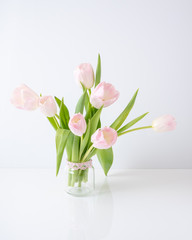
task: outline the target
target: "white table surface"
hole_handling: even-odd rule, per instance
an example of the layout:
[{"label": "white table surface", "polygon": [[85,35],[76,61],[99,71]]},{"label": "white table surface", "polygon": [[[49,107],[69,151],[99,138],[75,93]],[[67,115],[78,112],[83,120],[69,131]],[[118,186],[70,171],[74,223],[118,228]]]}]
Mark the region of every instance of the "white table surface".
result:
[{"label": "white table surface", "polygon": [[87,197],[74,197],[65,193],[63,189],[63,177],[55,178],[55,170],[37,169],[39,170],[9,169],[0,169],[0,240],[69,240],[98,240],[96,239],[117,240],[188,240],[192,240],[192,170],[112,170],[106,179],[103,174],[99,169],[96,173],[96,191],[95,195]]}]

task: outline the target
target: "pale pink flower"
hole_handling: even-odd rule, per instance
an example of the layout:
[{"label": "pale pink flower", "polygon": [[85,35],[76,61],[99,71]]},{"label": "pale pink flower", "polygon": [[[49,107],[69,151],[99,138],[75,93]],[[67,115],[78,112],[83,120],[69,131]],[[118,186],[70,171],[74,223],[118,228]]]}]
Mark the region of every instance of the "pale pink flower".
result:
[{"label": "pale pink flower", "polygon": [[23,84],[22,84],[13,91],[11,98],[11,103],[17,108],[25,110],[34,110],[38,108],[39,106],[39,96],[31,89],[27,86]]},{"label": "pale pink flower", "polygon": [[87,63],[83,63],[79,65],[74,71],[74,75],[75,79],[78,83],[82,83],[85,88],[89,89],[93,87],[94,83],[94,72],[92,67],[91,64]]},{"label": "pale pink flower", "polygon": [[104,127],[104,128],[97,129],[97,130],[91,137],[91,142],[92,142],[94,147],[100,149],[107,149],[114,145],[117,139],[117,132],[112,128],[108,127]]},{"label": "pale pink flower", "polygon": [[104,82],[101,82],[101,83],[97,85],[97,87],[93,90],[91,94],[90,101],[93,106],[98,109],[102,106],[106,107],[111,105],[112,104],[117,100],[119,96],[119,92],[116,90],[112,84]]},{"label": "pale pink flower", "polygon": [[155,131],[160,132],[164,132],[174,130],[176,127],[176,122],[173,116],[169,115],[164,115],[156,119],[152,122],[152,127]]},{"label": "pale pink flower", "polygon": [[86,126],[86,122],[82,114],[80,113],[76,113],[78,114],[75,114],[70,118],[69,123],[68,125],[71,131],[74,135],[81,136],[85,133],[87,125]]},{"label": "pale pink flower", "polygon": [[44,97],[40,97],[39,103],[40,109],[43,114],[48,117],[54,117],[57,112],[57,108],[54,98],[51,96],[42,96]]}]

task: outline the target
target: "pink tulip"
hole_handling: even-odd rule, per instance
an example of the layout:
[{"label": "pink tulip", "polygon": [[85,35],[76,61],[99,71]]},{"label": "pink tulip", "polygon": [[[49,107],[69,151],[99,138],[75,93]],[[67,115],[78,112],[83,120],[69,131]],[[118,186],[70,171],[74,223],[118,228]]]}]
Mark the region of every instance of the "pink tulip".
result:
[{"label": "pink tulip", "polygon": [[54,117],[57,112],[57,108],[54,98],[51,96],[42,96],[44,97],[40,97],[39,103],[41,112],[46,116],[49,117]]},{"label": "pink tulip", "polygon": [[113,129],[109,127],[106,127],[102,128],[101,130],[101,128],[96,131],[92,136],[91,138],[91,142],[92,142],[94,147],[100,149],[107,149],[114,145],[117,139],[117,132]]},{"label": "pink tulip", "polygon": [[32,90],[27,86],[23,84],[22,84],[13,91],[11,98],[11,103],[17,108],[25,110],[34,110],[38,108],[39,106],[39,96]]},{"label": "pink tulip", "polygon": [[69,123],[68,125],[71,131],[74,135],[81,136],[85,133],[87,125],[86,126],[86,122],[82,114],[80,113],[76,114],[75,114],[70,118]]},{"label": "pink tulip", "polygon": [[176,122],[173,116],[169,115],[166,115],[162,116],[154,120],[152,124],[153,129],[158,132],[162,132],[174,130],[176,127]]},{"label": "pink tulip", "polygon": [[82,63],[84,64],[81,64],[76,68],[74,72],[74,76],[76,80],[78,83],[82,83],[85,88],[89,89],[93,87],[94,83],[94,72],[92,67],[91,64],[87,63]]},{"label": "pink tulip", "polygon": [[97,86],[93,91],[90,98],[90,101],[93,106],[98,109],[102,106],[104,105],[104,107],[110,106],[112,104],[117,100],[119,96],[119,92],[116,90],[112,84],[104,82],[99,83]]}]

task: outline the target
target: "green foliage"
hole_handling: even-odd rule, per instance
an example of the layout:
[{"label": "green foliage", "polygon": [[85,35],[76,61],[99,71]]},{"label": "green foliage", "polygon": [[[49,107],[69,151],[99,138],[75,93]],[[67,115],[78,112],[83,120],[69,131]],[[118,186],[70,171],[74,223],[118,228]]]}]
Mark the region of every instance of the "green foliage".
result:
[{"label": "green foliage", "polygon": [[60,104],[60,110],[59,114],[60,120],[60,127],[64,129],[69,129],[68,124],[70,118],[68,109],[67,108],[65,104],[64,105],[64,101],[63,98]]},{"label": "green foliage", "polygon": [[65,129],[69,129],[68,126],[68,124],[70,117],[68,109],[64,103],[64,99],[61,100],[55,96],[56,97],[54,97],[57,104],[60,109],[59,115],[60,121],[60,127]]},{"label": "green foliage", "polygon": [[72,151],[73,143],[74,135],[71,131],[69,135],[68,135],[66,147],[68,161],[72,161]]},{"label": "green foliage", "polygon": [[84,91],[84,92],[80,98],[76,106],[75,113],[79,113],[83,114],[84,107],[85,105],[85,101],[87,93],[87,91]]},{"label": "green foliage", "polygon": [[103,108],[103,105],[101,108],[97,110],[97,111],[93,116],[90,121],[91,128],[90,133],[90,137],[97,129],[100,118],[101,112]]},{"label": "green foliage", "polygon": [[143,118],[148,114],[148,112],[138,117],[131,121],[120,129],[119,129],[117,133],[119,134],[120,133],[128,129],[139,121]]},{"label": "green foliage", "polygon": [[108,172],[112,165],[113,161],[113,152],[112,147],[108,149],[97,149],[97,156],[100,163],[103,169],[106,176],[107,176]]},{"label": "green foliage", "polygon": [[55,96],[56,97],[54,97],[57,104],[60,109],[61,100]]},{"label": "green foliage", "polygon": [[124,110],[119,116],[111,125],[110,127],[116,129],[114,130],[118,130],[119,128],[123,123],[127,117],[131,110],[134,105],[137,95],[139,89],[138,89],[128,104]]},{"label": "green foliage", "polygon": [[72,162],[79,162],[79,153],[80,141],[80,137],[75,135],[74,135],[73,139],[72,154]]},{"label": "green foliage", "polygon": [[57,159],[56,170],[56,174],[57,176],[60,168],[60,167],[64,151],[67,141],[68,136],[70,132],[69,130],[63,129],[58,129],[56,133],[56,145]]},{"label": "green foliage", "polygon": [[59,129],[58,128],[58,127],[53,117],[47,117],[47,118],[55,130]]},{"label": "green foliage", "polygon": [[87,91],[85,93],[85,102],[84,102],[86,113],[88,112],[90,103],[89,97]]},{"label": "green foliage", "polygon": [[118,136],[121,136],[128,133],[139,130],[148,129],[153,127],[151,126],[144,126],[142,127],[131,129],[130,130],[119,133],[118,132]]},{"label": "green foliage", "polygon": [[98,54],[98,59],[96,72],[95,87],[100,83],[101,77],[101,63],[100,54]]},{"label": "green foliage", "polygon": [[92,110],[92,106],[90,102],[90,99],[88,94],[87,92],[85,99],[85,106],[86,112],[85,119],[88,123],[88,121],[94,114]]},{"label": "green foliage", "polygon": [[80,150],[80,159],[81,157],[81,156],[83,153],[88,143],[90,136],[90,120],[89,120],[86,131],[84,135],[83,139],[81,143]]},{"label": "green foliage", "polygon": [[[88,122],[87,129],[82,142],[81,141],[80,154],[80,158],[82,159],[84,151],[84,150],[88,149],[91,145],[91,142],[90,142],[92,134],[96,131],[100,123],[99,124],[100,120],[100,115],[103,108],[103,106],[99,109],[98,109],[92,117],[92,118],[88,120]],[[93,156],[96,152],[95,151],[91,151],[89,155],[85,158],[88,159]]]},{"label": "green foliage", "polygon": [[84,162],[88,161],[89,160],[96,154],[98,149],[95,148],[94,147],[86,157],[84,160]]}]

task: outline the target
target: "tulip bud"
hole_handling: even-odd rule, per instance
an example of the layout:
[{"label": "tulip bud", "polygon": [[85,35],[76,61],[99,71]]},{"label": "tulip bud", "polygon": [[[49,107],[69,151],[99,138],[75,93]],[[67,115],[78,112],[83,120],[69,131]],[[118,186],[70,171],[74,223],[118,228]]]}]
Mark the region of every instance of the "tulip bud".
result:
[{"label": "tulip bud", "polygon": [[102,106],[106,107],[111,105],[112,104],[117,100],[119,96],[119,92],[116,90],[112,84],[104,82],[101,82],[101,83],[97,85],[97,87],[93,90],[91,94],[90,101],[93,106],[98,109]]},{"label": "tulip bud", "polygon": [[96,131],[92,136],[91,138],[91,142],[92,142],[94,147],[100,149],[107,149],[114,145],[117,139],[117,132],[112,128],[108,127],[104,127],[104,128],[101,129],[101,128]]},{"label": "tulip bud", "polygon": [[68,125],[71,131],[74,135],[81,136],[85,133],[87,125],[86,126],[86,122],[82,114],[80,113],[76,114],[75,114],[70,118],[69,123]]},{"label": "tulip bud", "polygon": [[54,117],[57,112],[57,108],[54,98],[51,96],[42,96],[44,97],[40,97],[39,103],[41,112],[46,116],[49,117]]},{"label": "tulip bud", "polygon": [[79,83],[83,84],[84,87],[88,89],[92,88],[94,84],[94,72],[92,67],[91,64],[87,63],[82,63],[84,64],[81,64],[75,69],[74,74],[75,80]]},{"label": "tulip bud", "polygon": [[11,98],[11,103],[17,108],[25,110],[34,110],[38,108],[39,106],[39,96],[31,89],[27,86],[23,84],[22,84],[13,91]]},{"label": "tulip bud", "polygon": [[163,116],[162,116],[156,119],[152,122],[152,127],[155,131],[160,132],[164,132],[174,130],[176,127],[176,122],[173,116],[169,115],[165,115]]}]

